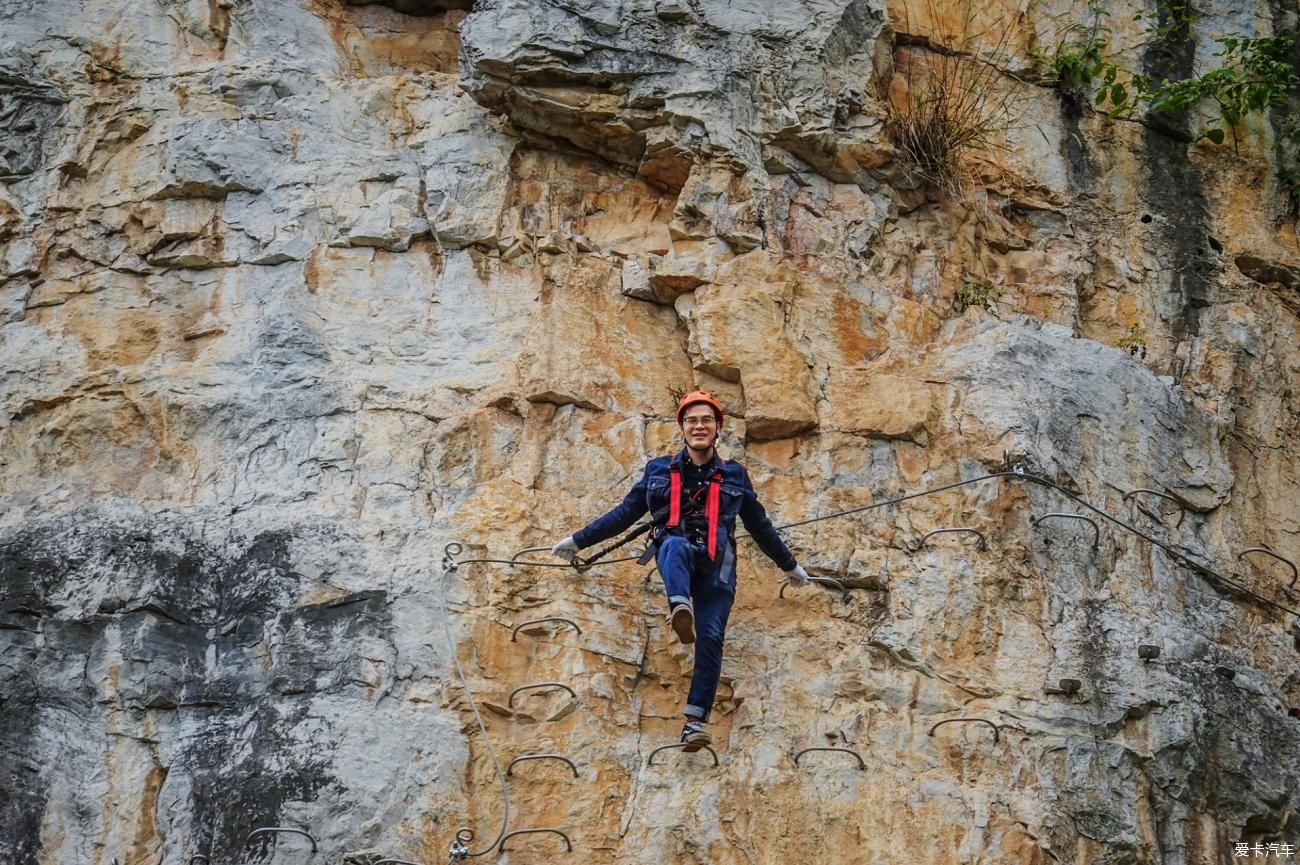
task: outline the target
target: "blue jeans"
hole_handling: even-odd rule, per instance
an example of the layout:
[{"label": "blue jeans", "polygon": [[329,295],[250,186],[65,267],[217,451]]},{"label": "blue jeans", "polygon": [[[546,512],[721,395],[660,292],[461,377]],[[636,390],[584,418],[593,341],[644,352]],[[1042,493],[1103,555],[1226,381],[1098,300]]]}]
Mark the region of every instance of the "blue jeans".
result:
[{"label": "blue jeans", "polygon": [[713,705],[720,676],[726,626],[734,597],[729,590],[712,585],[709,576],[712,564],[704,547],[693,544],[684,537],[669,535],[659,543],[656,560],[670,606],[677,603],[693,602],[696,635],[694,667],[685,715],[707,721]]}]

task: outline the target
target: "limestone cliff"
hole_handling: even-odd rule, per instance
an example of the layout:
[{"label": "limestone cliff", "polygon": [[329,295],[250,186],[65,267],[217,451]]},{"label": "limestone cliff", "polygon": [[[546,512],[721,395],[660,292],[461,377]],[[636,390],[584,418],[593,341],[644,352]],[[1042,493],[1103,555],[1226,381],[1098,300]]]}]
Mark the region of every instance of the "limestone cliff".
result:
[{"label": "limestone cliff", "polygon": [[[1042,74],[1085,2],[811,0],[0,0],[0,864],[235,863],[262,852],[278,863],[442,862],[459,825],[490,843],[502,817],[501,789],[442,634],[446,622],[498,754],[559,753],[575,763],[525,762],[512,771],[510,829],[558,827],[573,840],[575,863],[1227,863],[1237,841],[1300,845],[1297,587],[1288,566],[1251,546],[1300,558],[1300,239],[1276,169],[1286,110],[1248,116],[1233,148],[1196,137],[1204,117],[1106,119]],[[463,563],[440,588],[447,543],[478,559],[556,542],[621,499],[647,458],[677,447],[671,395],[697,385],[717,393],[729,410],[722,455],[744,461],[776,523],[798,522],[1017,467],[1062,489],[1003,477],[787,530],[808,569],[850,587],[779,591],[781,574],[745,541],[714,735],[720,760],[651,750],[676,738],[691,656],[668,639],[656,578],[629,561],[588,570]],[[941,190],[908,168],[894,125],[921,71],[949,61],[986,72],[990,138],[961,156],[962,188]],[[1201,0],[1161,49],[1132,17],[1170,9],[1113,0],[1107,53],[1124,69],[1186,76],[1215,67],[1215,34],[1294,31],[1295,4]],[[503,860],[554,861],[563,841],[541,834],[512,839]],[[283,837],[273,851],[243,844],[261,826],[302,826],[320,843]],[[1067,491],[1139,530],[1054,517],[1085,510]],[[573,628],[514,626],[547,615],[573,620]],[[518,694],[515,687],[548,680],[573,688]]]}]

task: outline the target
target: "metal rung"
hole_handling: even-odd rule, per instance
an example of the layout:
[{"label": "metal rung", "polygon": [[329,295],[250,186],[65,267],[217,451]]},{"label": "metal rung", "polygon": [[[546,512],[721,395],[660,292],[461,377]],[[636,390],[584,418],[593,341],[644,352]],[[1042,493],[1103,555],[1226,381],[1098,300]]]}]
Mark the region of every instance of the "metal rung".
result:
[{"label": "metal rung", "polygon": [[[656,754],[662,751],[678,749],[683,749],[687,747],[687,743],[679,743],[659,747],[651,752],[647,760],[647,766],[653,765],[653,760]],[[706,751],[713,757],[714,765],[717,768],[720,764],[717,754],[709,745],[700,746],[700,750]]]},{"label": "metal rung", "polygon": [[511,556],[510,561],[515,564],[518,561],[519,557],[528,553],[539,552],[548,552],[553,548],[549,546],[542,546],[538,547],[530,547],[522,549],[516,552]]},{"label": "metal rung", "polygon": [[795,754],[793,759],[796,766],[798,768],[800,757],[807,753],[817,751],[848,753],[856,758],[862,771],[866,769],[865,761],[857,752],[846,748],[820,746],[822,747],[812,747],[804,749]]},{"label": "metal rung", "polygon": [[1080,680],[1071,678],[1061,678],[1056,686],[1049,686],[1044,689],[1044,693],[1056,695],[1071,695],[1076,693],[1081,689],[1081,684]]},{"label": "metal rung", "polygon": [[516,626],[512,631],[511,642],[517,642],[517,635],[520,630],[530,625],[539,624],[550,622],[561,622],[570,625],[580,636],[582,633],[580,627],[570,619],[559,617],[547,617],[538,619],[526,621]]},{"label": "metal rung", "polygon": [[512,775],[512,769],[516,764],[529,761],[546,760],[558,760],[567,764],[573,772],[575,778],[579,778],[579,773],[572,761],[558,754],[531,754],[529,755],[524,755],[514,758],[507,767],[506,774],[508,777]]},{"label": "metal rung", "polygon": [[931,531],[922,536],[918,543],[918,550],[925,545],[929,538],[936,535],[948,533],[967,533],[976,535],[979,540],[978,550],[983,551],[987,551],[988,547],[987,541],[983,533],[976,529],[971,527],[951,527],[936,529]]},{"label": "metal rung", "polygon": [[1186,506],[1182,500],[1170,494],[1156,490],[1147,488],[1139,488],[1126,493],[1123,497],[1123,501],[1128,502],[1131,498],[1141,495],[1149,495],[1158,497],[1172,502],[1178,506],[1179,510],[1179,518],[1175,528],[1180,527],[1184,517]]},{"label": "metal rung", "polygon": [[998,726],[989,720],[982,718],[951,718],[942,720],[934,724],[929,730],[928,735],[933,737],[937,728],[945,724],[956,723],[980,723],[988,725],[993,731],[995,744],[999,741],[1000,736]]},{"label": "metal rung", "polygon": [[1252,547],[1244,550],[1237,555],[1237,559],[1240,560],[1249,553],[1262,553],[1286,564],[1293,572],[1293,580],[1288,584],[1287,588],[1293,588],[1300,574],[1300,570],[1298,570],[1296,564],[1290,560],[1285,558],[1266,547]]},{"label": "metal rung", "polygon": [[290,834],[302,836],[309,840],[313,852],[318,852],[318,844],[312,835],[303,829],[292,827],[262,827],[254,830],[246,837],[244,844],[245,847],[249,846],[254,839],[260,835],[271,835],[273,841],[275,836],[282,834]]},{"label": "metal rung", "polygon": [[521,686],[512,691],[508,700],[508,707],[512,710],[514,709],[513,702],[516,695],[524,691],[528,690],[553,687],[565,690],[576,700],[578,695],[568,686],[559,682],[542,682]]},{"label": "metal rung", "polygon": [[1099,546],[1100,534],[1100,528],[1096,521],[1086,515],[1074,513],[1055,512],[1046,514],[1040,517],[1030,517],[1030,523],[1031,527],[1036,526],[1047,520],[1052,518],[1069,519],[1085,521],[1090,524],[1094,532],[1094,538],[1093,545],[1094,549]]},{"label": "metal rung", "polygon": [[[849,594],[847,588],[837,580],[827,577],[809,576],[809,583],[818,583],[830,585],[836,588],[842,592],[845,600],[849,600]],[[779,592],[779,597],[783,599],[786,588],[790,586],[790,582],[788,580],[783,583]]]},{"label": "metal rung", "polygon": [[512,831],[503,836],[498,846],[498,852],[505,852],[505,844],[508,839],[521,835],[547,833],[559,835],[564,841],[566,845],[566,852],[572,852],[573,848],[572,844],[566,834],[560,830],[548,828],[539,828],[537,829],[525,829]]}]

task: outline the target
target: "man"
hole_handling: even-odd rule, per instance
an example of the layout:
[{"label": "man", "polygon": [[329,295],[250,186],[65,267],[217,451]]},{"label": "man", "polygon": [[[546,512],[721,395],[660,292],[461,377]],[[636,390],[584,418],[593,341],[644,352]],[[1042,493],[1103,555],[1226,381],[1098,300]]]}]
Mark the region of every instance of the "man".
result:
[{"label": "man", "polygon": [[655,458],[646,464],[642,477],[619,505],[552,549],[553,554],[571,559],[579,550],[607,540],[631,527],[643,515],[650,512],[654,529],[653,544],[669,607],[668,622],[682,644],[695,644],[695,664],[685,712],[686,720],[682,735],[685,751],[696,751],[712,742],[706,727],[720,676],[726,623],[734,600],[736,580],[735,518],[738,514],[760,548],[784,571],[793,585],[804,586],[809,577],[778,535],[756,495],[745,469],[739,463],[719,459],[715,447],[724,420],[721,406],[710,393],[700,390],[687,393],[677,405],[677,421],[686,446],[677,455]]}]

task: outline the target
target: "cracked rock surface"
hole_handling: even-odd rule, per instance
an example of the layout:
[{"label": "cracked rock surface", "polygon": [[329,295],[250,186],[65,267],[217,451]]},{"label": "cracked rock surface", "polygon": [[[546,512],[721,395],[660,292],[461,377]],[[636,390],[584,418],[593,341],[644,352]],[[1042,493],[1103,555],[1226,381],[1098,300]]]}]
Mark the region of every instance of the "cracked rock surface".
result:
[{"label": "cracked rock surface", "polygon": [[[495,767],[452,665],[462,664],[499,758],[554,752],[570,759],[513,766],[509,829],[563,829],[584,863],[1183,864],[1232,862],[1236,842],[1300,846],[1300,719],[1298,589],[1284,560],[1300,560],[1300,239],[1276,180],[1274,120],[1245,127],[1236,154],[1175,129],[1109,122],[1053,90],[1036,66],[1076,8],[1062,2],[981,5],[961,46],[944,43],[966,6],[870,0],[48,0],[0,0],[0,862],[6,865],[177,865],[191,861],[370,865],[385,857],[441,863],[458,826],[491,843],[503,814]],[[468,563],[444,575],[445,545],[482,559],[553,544],[619,501],[649,458],[678,447],[672,393],[708,388],[727,408],[721,455],[743,461],[777,524],[864,508],[784,532],[802,564],[848,589],[780,589],[781,574],[745,540],[712,734],[721,761],[653,749],[676,741],[693,657],[669,638],[657,576],[628,561],[587,570]],[[991,63],[1019,113],[967,159],[962,196],[926,187],[904,165],[888,123],[917,68],[948,58]],[[1197,9],[1213,25],[1260,35],[1295,28],[1295,9],[1212,0]],[[1109,15],[1117,61],[1136,71],[1154,63],[1129,3]],[[502,861],[547,861],[564,842],[539,834],[512,838]],[[1211,63],[1210,25],[1184,35],[1177,62]],[[245,849],[246,834],[261,826],[303,827],[319,844],[292,837]],[[1058,487],[998,476],[1013,465]]]}]

